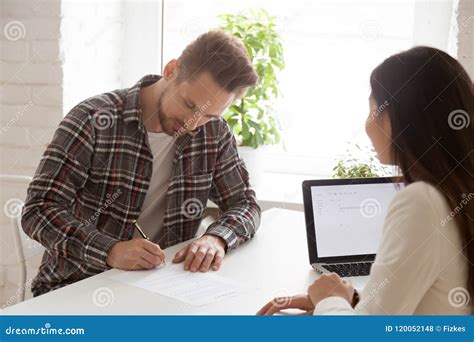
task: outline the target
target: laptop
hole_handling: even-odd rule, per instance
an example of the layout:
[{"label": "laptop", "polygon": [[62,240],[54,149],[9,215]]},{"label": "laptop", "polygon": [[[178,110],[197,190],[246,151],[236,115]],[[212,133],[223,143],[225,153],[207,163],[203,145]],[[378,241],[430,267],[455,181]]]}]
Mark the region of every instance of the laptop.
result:
[{"label": "laptop", "polygon": [[374,260],[381,239],[383,226],[388,207],[394,196],[404,185],[399,177],[382,177],[378,178],[339,179],[321,180],[307,180],[302,183],[309,257],[310,263],[319,274],[335,272],[342,277],[357,277],[369,275],[371,266]]}]

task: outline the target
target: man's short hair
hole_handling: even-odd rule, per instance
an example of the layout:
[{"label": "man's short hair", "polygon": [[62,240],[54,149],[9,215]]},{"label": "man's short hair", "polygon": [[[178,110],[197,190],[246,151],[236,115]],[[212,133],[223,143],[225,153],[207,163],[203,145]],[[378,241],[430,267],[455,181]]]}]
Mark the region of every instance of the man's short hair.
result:
[{"label": "man's short hair", "polygon": [[209,72],[218,85],[225,90],[229,92],[234,93],[239,97],[243,95],[247,88],[255,85],[258,80],[258,76],[252,64],[246,48],[239,39],[220,30],[213,30],[199,36],[185,48],[178,60],[180,67],[177,79],[178,83],[185,80],[189,81],[193,79],[203,72]]}]

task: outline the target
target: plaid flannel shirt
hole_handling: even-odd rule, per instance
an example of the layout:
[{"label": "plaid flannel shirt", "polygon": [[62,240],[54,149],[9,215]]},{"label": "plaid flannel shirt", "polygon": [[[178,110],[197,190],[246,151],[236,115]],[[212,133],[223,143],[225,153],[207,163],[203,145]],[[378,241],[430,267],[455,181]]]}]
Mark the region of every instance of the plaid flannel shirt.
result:
[{"label": "plaid flannel shirt", "polygon": [[[43,156],[28,189],[22,213],[22,226],[27,235],[39,242],[46,248],[39,271],[32,284],[32,292],[36,296],[99,273],[110,268],[106,262],[107,255],[114,243],[132,239],[134,231],[133,223],[139,216],[151,180],[153,159],[139,107],[140,88],[160,80],[160,75],[147,75],[131,88],[117,90],[90,98],[75,106],[62,120]],[[233,249],[254,235],[260,223],[260,208],[257,203],[254,191],[250,188],[248,173],[243,162],[238,156],[235,139],[224,119],[219,119],[208,123],[176,139],[176,149],[173,161],[173,169],[166,196],[166,209],[163,221],[163,233],[160,246],[164,248],[195,237],[208,199],[217,204],[220,210],[219,219],[208,227],[206,233],[221,237],[227,242],[227,250]]]}]

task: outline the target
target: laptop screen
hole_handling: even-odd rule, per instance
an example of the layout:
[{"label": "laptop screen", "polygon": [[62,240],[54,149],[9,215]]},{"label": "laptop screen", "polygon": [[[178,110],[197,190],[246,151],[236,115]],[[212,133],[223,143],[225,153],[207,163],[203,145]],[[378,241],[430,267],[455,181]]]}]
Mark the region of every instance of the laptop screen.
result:
[{"label": "laptop screen", "polygon": [[317,258],[376,254],[381,238],[383,225],[388,207],[396,192],[402,187],[404,183],[378,183],[374,184],[351,184],[311,186],[311,195],[313,211]]}]

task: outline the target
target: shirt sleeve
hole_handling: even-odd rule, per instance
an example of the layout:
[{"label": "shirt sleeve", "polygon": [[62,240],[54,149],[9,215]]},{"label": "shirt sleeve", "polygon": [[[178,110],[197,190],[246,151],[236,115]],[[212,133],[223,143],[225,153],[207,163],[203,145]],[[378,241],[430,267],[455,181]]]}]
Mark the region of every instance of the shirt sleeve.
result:
[{"label": "shirt sleeve", "polygon": [[210,195],[210,200],[217,204],[220,210],[220,215],[218,219],[208,227],[206,234],[215,235],[223,238],[226,242],[228,250],[235,248],[252,237],[256,232],[260,223],[261,209],[257,203],[255,193],[251,188],[249,182],[249,175],[243,162],[238,155],[236,143],[235,139],[226,122],[222,119],[221,123],[219,149],[217,160],[213,177],[213,184]]},{"label": "shirt sleeve", "polygon": [[61,122],[43,156],[27,191],[27,197],[22,212],[21,223],[24,231],[28,236],[42,244],[50,253],[67,259],[72,262],[79,263],[86,262],[102,269],[108,268],[106,261],[109,250],[118,240],[100,232],[95,225],[82,223],[71,213],[70,209],[77,193],[86,183],[94,151],[94,131],[89,114],[77,105]]},{"label": "shirt sleeve", "polygon": [[329,297],[322,300],[317,304],[314,311],[314,315],[355,315],[357,314],[348,301],[341,297],[332,296],[334,297]]},{"label": "shirt sleeve", "polygon": [[[420,184],[414,184],[399,192],[395,197],[391,204],[385,221],[381,243],[366,286],[361,293],[361,298],[356,307],[352,310],[354,314],[369,315],[410,315],[414,313],[425,294],[435,281],[440,267],[440,231],[435,227],[441,227],[432,220],[437,217],[427,191],[427,185],[420,182]],[[315,314],[331,314],[340,310],[346,311],[350,309],[341,301],[328,298],[327,302],[321,301],[322,305],[315,308]]]}]

